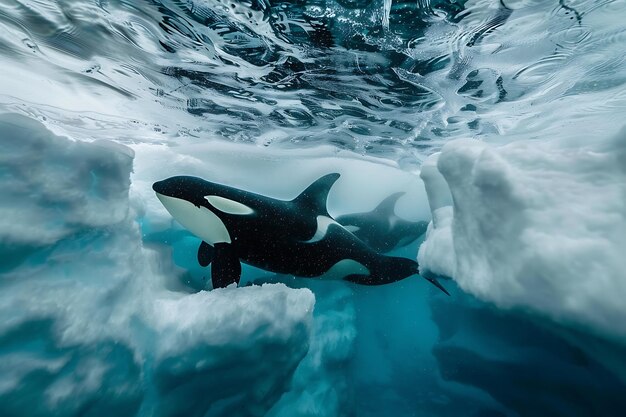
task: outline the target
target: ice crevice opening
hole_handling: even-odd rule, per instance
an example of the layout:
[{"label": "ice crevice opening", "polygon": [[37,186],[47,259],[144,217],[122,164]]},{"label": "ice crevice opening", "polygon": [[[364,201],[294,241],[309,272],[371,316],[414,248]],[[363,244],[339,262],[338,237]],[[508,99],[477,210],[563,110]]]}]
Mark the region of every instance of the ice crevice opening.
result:
[{"label": "ice crevice opening", "polygon": [[502,308],[521,308],[570,326],[623,342],[626,337],[626,324],[622,319],[626,313],[626,281],[624,277],[626,262],[623,252],[626,247],[626,126],[616,133],[590,141],[569,137],[516,141],[500,145],[472,140],[458,140],[447,143],[440,153],[432,155],[423,165],[421,175],[426,187],[433,219],[418,253],[422,273],[452,277],[463,290]]}]

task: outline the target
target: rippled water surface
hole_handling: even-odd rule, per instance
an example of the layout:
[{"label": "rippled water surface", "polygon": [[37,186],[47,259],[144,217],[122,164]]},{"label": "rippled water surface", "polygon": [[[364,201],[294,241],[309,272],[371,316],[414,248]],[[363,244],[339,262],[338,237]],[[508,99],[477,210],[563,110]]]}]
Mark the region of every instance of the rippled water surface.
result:
[{"label": "rippled water surface", "polygon": [[26,113],[66,130],[101,128],[101,135],[116,138],[143,135],[157,140],[193,136],[256,143],[263,146],[302,147],[325,143],[362,153],[392,158],[411,165],[454,137],[491,138],[521,132],[534,138],[557,132],[565,121],[597,114],[613,114],[624,106],[625,93],[623,1],[442,0],[422,1],[359,0],[277,1],[22,1],[2,0],[0,12],[0,51],[3,57],[3,74],[0,84],[0,108]]}]

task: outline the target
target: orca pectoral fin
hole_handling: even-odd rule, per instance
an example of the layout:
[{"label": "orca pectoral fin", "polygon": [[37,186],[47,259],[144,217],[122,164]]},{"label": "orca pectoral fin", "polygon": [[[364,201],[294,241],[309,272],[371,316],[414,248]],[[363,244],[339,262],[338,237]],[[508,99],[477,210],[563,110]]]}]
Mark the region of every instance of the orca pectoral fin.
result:
[{"label": "orca pectoral fin", "polygon": [[241,265],[236,252],[231,244],[225,243],[217,243],[215,246],[215,253],[211,273],[213,288],[222,288],[234,283],[239,284],[241,273]]},{"label": "orca pectoral fin", "polygon": [[215,251],[213,247],[204,241],[203,240],[198,249],[197,258],[199,264],[203,267],[207,267],[213,260]]}]

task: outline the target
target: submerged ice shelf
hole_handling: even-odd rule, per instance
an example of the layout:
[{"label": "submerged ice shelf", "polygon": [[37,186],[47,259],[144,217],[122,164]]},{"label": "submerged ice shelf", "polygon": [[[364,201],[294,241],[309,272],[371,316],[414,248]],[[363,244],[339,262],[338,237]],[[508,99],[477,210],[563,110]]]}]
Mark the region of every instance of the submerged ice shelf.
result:
[{"label": "submerged ice shelf", "polygon": [[527,307],[560,322],[583,326],[592,332],[623,341],[626,337],[626,308],[623,301],[626,296],[626,259],[623,255],[626,240],[626,126],[614,134],[588,143],[573,136],[567,138],[518,142],[498,147],[472,141],[457,141],[447,144],[440,154],[433,155],[425,165],[422,176],[429,191],[434,220],[418,255],[422,270],[454,278],[464,290],[504,308]]}]

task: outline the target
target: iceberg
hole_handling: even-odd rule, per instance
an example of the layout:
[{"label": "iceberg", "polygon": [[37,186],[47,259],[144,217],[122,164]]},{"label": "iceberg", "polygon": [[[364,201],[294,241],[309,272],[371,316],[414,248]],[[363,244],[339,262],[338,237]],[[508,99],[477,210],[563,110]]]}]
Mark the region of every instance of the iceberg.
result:
[{"label": "iceberg", "polygon": [[[623,300],[626,295],[626,259],[623,255],[626,239],[626,127],[617,133],[586,144],[575,137],[538,140],[517,141],[504,145],[464,140],[450,142],[426,164],[422,173],[431,203],[433,219],[417,257],[423,270],[454,278],[462,289],[502,308],[527,308],[560,322],[583,327],[597,334],[623,341],[626,336],[626,324],[622,319],[626,313]],[[439,195],[452,194],[449,204]]]},{"label": "iceberg", "polygon": [[0,160],[3,197],[0,203],[2,268],[0,276],[0,367],[3,377],[0,386],[0,415],[11,416],[142,414],[167,416],[180,415],[231,415],[233,408],[262,416],[287,388],[292,374],[309,348],[315,297],[309,289],[291,289],[279,284],[186,293],[168,289],[168,279],[178,274],[169,262],[162,262],[156,252],[145,247],[128,196],[134,152],[124,146],[107,142],[80,142],[52,134],[39,123],[22,115],[0,115]]}]

